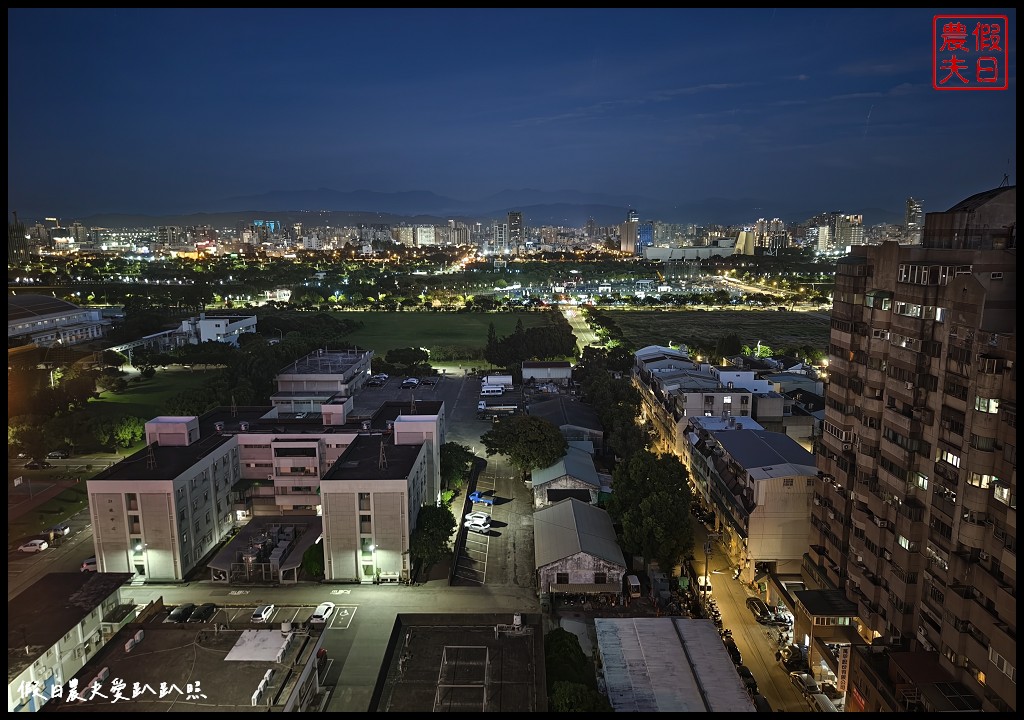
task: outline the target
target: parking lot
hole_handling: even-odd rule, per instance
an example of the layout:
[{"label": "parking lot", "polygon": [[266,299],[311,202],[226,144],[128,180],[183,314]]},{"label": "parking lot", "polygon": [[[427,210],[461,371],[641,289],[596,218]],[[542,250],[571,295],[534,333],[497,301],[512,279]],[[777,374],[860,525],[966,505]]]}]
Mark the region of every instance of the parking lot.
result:
[{"label": "parking lot", "polygon": [[[216,612],[204,623],[185,622],[180,624],[184,626],[200,628],[216,624],[235,629],[244,628],[258,629],[279,627],[283,623],[291,623],[295,626],[301,626],[308,622],[317,606],[276,605],[266,622],[253,622],[252,616],[259,604],[234,606],[218,606]],[[326,629],[349,629],[359,606],[337,604],[326,624]],[[155,617],[153,622],[164,623],[175,606],[167,606],[164,612]]]}]

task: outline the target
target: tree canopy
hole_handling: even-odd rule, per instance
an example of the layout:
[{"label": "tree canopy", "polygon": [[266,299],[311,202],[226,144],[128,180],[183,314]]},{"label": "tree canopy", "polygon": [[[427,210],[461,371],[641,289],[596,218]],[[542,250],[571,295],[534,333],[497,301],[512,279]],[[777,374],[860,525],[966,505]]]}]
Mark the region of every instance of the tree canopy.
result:
[{"label": "tree canopy", "polygon": [[423,505],[419,510],[416,526],[410,536],[409,552],[414,562],[424,574],[433,566],[447,559],[451,555],[450,540],[456,529],[456,522],[451,510],[448,506]]},{"label": "tree canopy", "polygon": [[613,474],[615,491],[612,495],[609,507],[610,515],[621,523],[624,545],[628,551],[642,555],[646,561],[656,560],[660,567],[668,571],[693,551],[694,535],[690,512],[691,498],[687,471],[678,458],[669,454],[656,455],[645,450],[634,454],[617,466]]},{"label": "tree canopy", "polygon": [[525,478],[533,469],[549,467],[554,464],[565,455],[568,444],[558,427],[543,418],[527,415],[516,415],[497,421],[492,428],[481,436],[481,441],[487,451],[488,456],[499,454],[507,455],[510,462]]}]

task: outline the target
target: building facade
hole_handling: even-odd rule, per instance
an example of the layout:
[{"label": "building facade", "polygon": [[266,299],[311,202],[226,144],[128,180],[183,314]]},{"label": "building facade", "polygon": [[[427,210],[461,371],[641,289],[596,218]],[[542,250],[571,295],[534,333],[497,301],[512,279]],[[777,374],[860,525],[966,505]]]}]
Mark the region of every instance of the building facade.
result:
[{"label": "building facade", "polygon": [[974,692],[986,711],[1013,711],[1016,706],[1016,558],[1015,187],[1002,187],[970,197],[944,213],[927,213],[921,245],[886,244],[857,248],[838,264],[829,351],[829,379],[822,436],[816,450],[820,475],[815,485],[810,549],[803,572],[814,586],[842,589],[858,607],[857,628],[864,641],[897,649],[934,651],[949,674]]}]

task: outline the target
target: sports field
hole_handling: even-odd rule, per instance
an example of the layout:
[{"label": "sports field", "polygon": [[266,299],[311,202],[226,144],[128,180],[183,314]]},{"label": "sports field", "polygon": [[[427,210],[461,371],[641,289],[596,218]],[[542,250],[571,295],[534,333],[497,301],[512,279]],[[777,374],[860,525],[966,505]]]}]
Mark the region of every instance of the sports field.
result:
[{"label": "sports field", "polygon": [[379,356],[394,348],[422,347],[429,349],[437,347],[485,348],[487,343],[489,325],[493,323],[498,338],[513,334],[517,321],[521,319],[525,328],[545,324],[545,314],[540,312],[520,313],[441,313],[417,312],[331,312],[332,316],[363,323],[363,327],[345,338],[363,349],[373,350]]},{"label": "sports field", "polygon": [[828,348],[830,325],[829,314],[822,312],[813,312],[765,310],[681,310],[677,311],[613,311],[606,313],[615,321],[629,345],[636,348],[654,345],[684,344],[691,348],[712,348],[721,337],[734,333],[740,337],[743,344],[753,347],[759,342],[774,349],[806,346],[824,351]]}]

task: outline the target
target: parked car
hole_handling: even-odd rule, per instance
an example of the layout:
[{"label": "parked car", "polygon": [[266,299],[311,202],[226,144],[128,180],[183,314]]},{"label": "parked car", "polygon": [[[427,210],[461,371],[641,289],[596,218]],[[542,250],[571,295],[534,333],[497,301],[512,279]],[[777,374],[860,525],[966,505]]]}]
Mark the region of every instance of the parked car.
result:
[{"label": "parked car", "polygon": [[811,675],[806,672],[799,671],[790,673],[792,683],[805,695],[818,694],[820,691],[817,683]]},{"label": "parked car", "polygon": [[763,600],[758,597],[748,597],[746,600],[746,605],[753,615],[756,621],[761,624],[767,624],[773,620],[774,616]]},{"label": "parked car", "polygon": [[272,604],[267,604],[265,605],[261,605],[256,608],[252,614],[251,619],[252,623],[261,623],[266,622],[273,616],[276,607]]},{"label": "parked car", "polygon": [[467,530],[482,534],[488,534],[491,526],[489,521],[467,520],[464,525]]},{"label": "parked car", "polygon": [[494,502],[494,497],[482,495],[480,491],[473,491],[468,498],[474,503],[479,503],[488,506],[493,506]]},{"label": "parked car", "polygon": [[376,378],[372,378],[367,382],[367,386],[379,387],[384,385],[384,381],[380,379]]},{"label": "parked car", "polygon": [[71,532],[71,526],[67,523],[61,523],[48,529],[48,533],[56,537],[63,537],[69,535]]},{"label": "parked car", "polygon": [[436,379],[432,378],[429,378],[422,380],[421,383],[426,386],[432,386],[436,385]]},{"label": "parked car", "polygon": [[421,382],[416,378],[407,378],[402,381],[401,386],[403,389],[414,388],[418,386]]},{"label": "parked car", "polygon": [[191,603],[184,603],[174,608],[168,615],[164,622],[169,623],[183,623],[187,621],[196,608],[195,604]]},{"label": "parked car", "polygon": [[188,618],[187,623],[202,623],[209,622],[215,614],[217,610],[217,605],[213,603],[204,603],[195,609]]},{"label": "parked car", "polygon": [[744,665],[738,665],[736,668],[738,673],[746,688],[752,695],[758,694],[758,689],[756,680],[749,669]]},{"label": "parked car", "polygon": [[325,602],[318,605],[309,619],[310,623],[325,623],[332,614],[335,608],[335,604],[330,602]]},{"label": "parked car", "polygon": [[39,552],[48,548],[49,546],[48,541],[41,539],[33,539],[19,546],[18,550],[22,552],[27,552],[32,553]]},{"label": "parked car", "polygon": [[53,459],[66,459],[70,457],[70,453],[65,450],[56,450],[48,453],[46,458]]},{"label": "parked car", "polygon": [[52,468],[52,464],[46,461],[32,460],[26,464],[24,469],[31,469],[35,470]]},{"label": "parked car", "polygon": [[774,712],[768,700],[763,695],[755,694],[753,700],[755,707],[758,712]]},{"label": "parked car", "polygon": [[80,569],[81,572],[96,572],[98,568],[97,564],[97,560],[95,556],[91,556],[84,561],[83,562]]},{"label": "parked car", "polygon": [[481,511],[475,511],[466,514],[463,520],[484,523],[489,523],[491,518],[489,514]]}]

